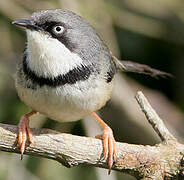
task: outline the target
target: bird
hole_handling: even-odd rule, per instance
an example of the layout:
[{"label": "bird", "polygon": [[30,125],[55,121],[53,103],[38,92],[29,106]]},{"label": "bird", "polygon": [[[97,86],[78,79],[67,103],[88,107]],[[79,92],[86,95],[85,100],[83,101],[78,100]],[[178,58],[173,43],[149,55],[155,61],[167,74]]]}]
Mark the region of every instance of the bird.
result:
[{"label": "bird", "polygon": [[44,114],[51,119],[61,122],[69,122],[79,120],[91,114],[97,121],[103,130],[101,135],[97,135],[96,138],[101,139],[103,146],[103,159],[107,160],[107,165],[110,173],[112,167],[117,157],[117,148],[112,129],[104,122],[96,112],[103,107],[110,98],[113,90],[115,76],[118,70],[126,72],[133,72],[147,74],[154,76],[169,76],[170,74],[157,70],[145,65],[128,61],[121,61],[115,57],[93,27],[85,20],[80,16],[70,10],[54,9],[48,9],[35,12],[27,19],[21,19],[13,21],[12,24],[25,28],[27,37],[26,45],[21,60],[17,63],[17,67],[15,77],[15,86],[19,97],[32,111],[22,116],[18,125],[18,143],[22,159],[26,146],[26,142],[34,143],[34,138],[31,130],[29,126],[29,118],[36,113]]}]

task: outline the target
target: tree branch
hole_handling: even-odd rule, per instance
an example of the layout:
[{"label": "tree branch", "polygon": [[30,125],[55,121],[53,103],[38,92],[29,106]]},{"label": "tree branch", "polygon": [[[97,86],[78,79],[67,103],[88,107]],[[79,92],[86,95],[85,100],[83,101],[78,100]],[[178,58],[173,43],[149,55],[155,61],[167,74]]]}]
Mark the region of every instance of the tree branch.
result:
[{"label": "tree branch", "polygon": [[[161,179],[174,177],[178,176],[182,176],[183,163],[184,145],[178,143],[174,137],[172,136],[156,113],[152,108],[142,93],[138,91],[136,98],[138,102],[146,116],[149,122],[160,137],[164,142],[154,146],[149,146],[137,145],[122,143],[116,143],[117,149],[118,149],[117,156],[117,160],[114,164],[112,169],[130,174],[134,176],[138,179]],[[28,144],[24,154],[38,156],[55,160],[61,163],[66,167],[70,167],[82,164],[105,168],[108,168],[107,163],[101,159],[103,153],[102,144],[101,140],[93,138],[76,136],[68,134],[60,133],[52,130],[44,129],[32,129],[33,132],[34,142],[33,144]],[[17,127],[12,125],[0,124],[0,150],[10,152],[19,153],[19,149],[17,146]]]},{"label": "tree branch", "polygon": [[174,137],[168,130],[164,124],[162,120],[157,114],[153,108],[151,106],[148,101],[145,97],[142,92],[139,91],[136,95],[135,97],[138,103],[141,108],[141,109],[145,115],[147,119],[157,134],[158,134],[162,141],[166,141],[167,142],[171,140],[172,142],[172,140],[176,141],[176,139]]}]

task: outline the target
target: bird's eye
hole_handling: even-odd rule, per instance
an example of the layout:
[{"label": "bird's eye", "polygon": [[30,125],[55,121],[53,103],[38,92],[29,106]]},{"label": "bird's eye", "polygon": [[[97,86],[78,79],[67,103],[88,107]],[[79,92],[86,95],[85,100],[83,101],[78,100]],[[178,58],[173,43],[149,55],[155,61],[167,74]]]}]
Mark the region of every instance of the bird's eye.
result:
[{"label": "bird's eye", "polygon": [[52,32],[56,35],[59,35],[63,33],[65,29],[64,28],[63,26],[59,25],[55,26],[54,26],[52,31],[54,31]]}]

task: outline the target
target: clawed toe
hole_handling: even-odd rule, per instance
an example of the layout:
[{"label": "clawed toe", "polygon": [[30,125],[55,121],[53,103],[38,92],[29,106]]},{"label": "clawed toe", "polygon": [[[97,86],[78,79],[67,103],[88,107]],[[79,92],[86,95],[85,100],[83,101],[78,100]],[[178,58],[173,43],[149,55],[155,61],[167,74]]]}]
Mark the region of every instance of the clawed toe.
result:
[{"label": "clawed toe", "polygon": [[115,141],[112,130],[110,129],[112,128],[107,127],[105,128],[104,129],[102,135],[98,135],[94,137],[100,139],[101,139],[103,144],[103,155],[101,160],[109,159],[108,160],[108,164],[109,170],[108,174],[110,174],[113,163],[116,159],[116,148]]},{"label": "clawed toe", "polygon": [[33,111],[27,114],[23,115],[19,123],[18,128],[18,134],[17,132],[18,138],[18,144],[20,148],[21,157],[21,161],[23,159],[23,155],[26,147],[26,142],[29,141],[31,143],[33,143],[33,139],[32,132],[29,126],[29,117],[34,114],[37,113]]},{"label": "clawed toe", "polygon": [[116,162],[116,155],[117,151],[115,141],[112,130],[98,115],[94,112],[92,114],[93,116],[98,122],[103,129],[103,131],[102,135],[97,135],[96,138],[101,139],[103,144],[103,155],[102,160],[104,160],[108,159],[108,167],[109,169],[108,174],[110,174],[112,166],[114,162],[115,160]]}]

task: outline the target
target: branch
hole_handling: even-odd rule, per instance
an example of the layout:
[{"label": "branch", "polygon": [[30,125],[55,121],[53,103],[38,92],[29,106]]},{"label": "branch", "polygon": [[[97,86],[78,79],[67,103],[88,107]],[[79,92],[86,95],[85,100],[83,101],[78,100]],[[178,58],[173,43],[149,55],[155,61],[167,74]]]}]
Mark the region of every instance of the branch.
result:
[{"label": "branch", "polygon": [[172,141],[176,141],[176,139],[174,137],[168,130],[164,124],[162,120],[157,114],[153,108],[151,106],[148,101],[145,97],[142,92],[138,92],[135,97],[138,103],[141,108],[141,109],[145,115],[147,119],[157,134],[158,134],[162,141],[167,141],[165,142]]},{"label": "branch", "polygon": [[[141,92],[137,92],[136,98],[147,118],[149,122],[164,142],[154,146],[150,146],[136,145],[124,143],[116,143],[117,149],[118,149],[116,162],[114,164],[112,169],[130,174],[134,176],[139,179],[152,179],[168,177],[173,177],[177,175],[182,171],[183,167],[183,163],[184,146],[178,143],[175,138],[171,135],[163,123]],[[76,136],[68,134],[60,133],[52,130],[44,129],[32,129],[33,132],[34,142],[33,144],[28,144],[24,154],[38,156],[46,158],[55,160],[67,167],[70,167],[82,164],[89,165],[97,167],[108,168],[106,161],[101,159],[103,153],[102,144],[101,140],[93,138]],[[0,124],[0,150],[9,152],[20,153],[17,144],[17,127],[12,125]],[[171,143],[164,143],[168,141]]]}]

